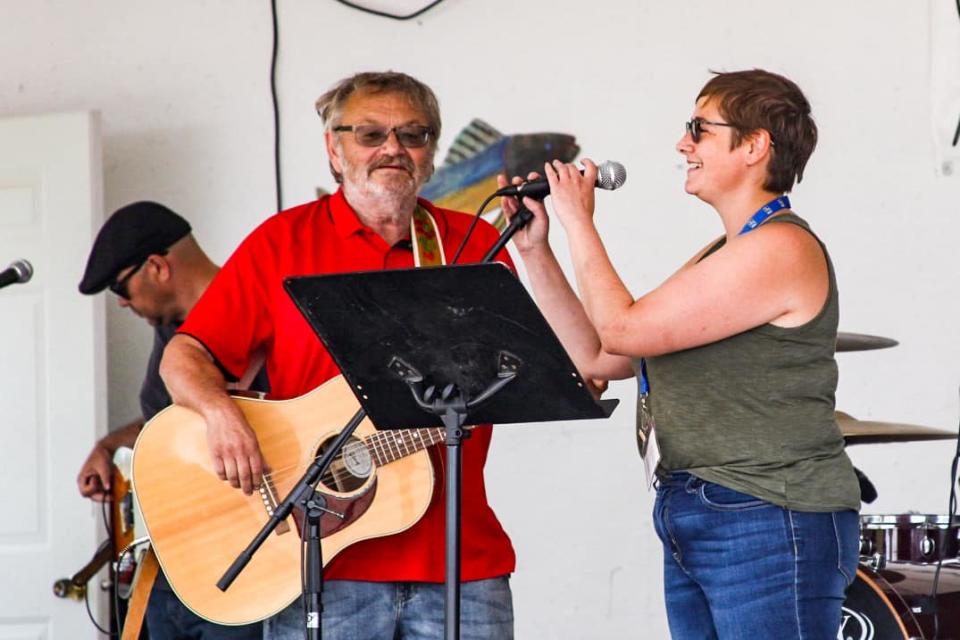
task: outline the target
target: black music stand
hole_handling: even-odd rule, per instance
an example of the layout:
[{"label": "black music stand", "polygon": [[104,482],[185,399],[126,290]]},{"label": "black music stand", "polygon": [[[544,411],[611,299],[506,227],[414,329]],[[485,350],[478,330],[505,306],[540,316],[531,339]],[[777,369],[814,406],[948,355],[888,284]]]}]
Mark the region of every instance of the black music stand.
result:
[{"label": "black music stand", "polygon": [[284,286],[332,356],[366,413],[378,429],[446,426],[447,467],[446,498],[446,592],[445,631],[447,640],[459,638],[461,440],[469,435],[462,425],[490,423],[503,424],[609,417],[618,400],[595,401],[567,354],[521,283],[501,264],[494,263],[287,278]]}]

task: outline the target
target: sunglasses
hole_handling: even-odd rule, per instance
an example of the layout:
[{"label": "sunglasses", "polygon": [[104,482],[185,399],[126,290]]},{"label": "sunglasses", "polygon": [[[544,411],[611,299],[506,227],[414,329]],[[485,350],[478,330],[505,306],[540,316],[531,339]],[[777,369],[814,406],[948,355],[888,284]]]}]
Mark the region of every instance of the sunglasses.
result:
[{"label": "sunglasses", "polygon": [[693,118],[693,119],[685,123],[686,132],[689,133],[694,143],[699,143],[704,130],[703,125],[723,126],[733,128],[738,128],[737,126],[729,123],[710,121],[699,118]]},{"label": "sunglasses", "polygon": [[129,301],[130,299],[128,288],[128,284],[133,275],[137,273],[144,265],[149,260],[146,257],[144,260],[137,264],[134,268],[121,278],[108,285],[109,290],[118,296]]},{"label": "sunglasses", "polygon": [[394,133],[400,145],[406,148],[421,148],[427,145],[434,133],[431,127],[412,124],[389,128],[381,125],[371,124],[364,124],[360,125],[345,125],[334,127],[333,132],[353,132],[356,142],[360,145],[366,147],[378,147],[386,142],[391,132]]}]

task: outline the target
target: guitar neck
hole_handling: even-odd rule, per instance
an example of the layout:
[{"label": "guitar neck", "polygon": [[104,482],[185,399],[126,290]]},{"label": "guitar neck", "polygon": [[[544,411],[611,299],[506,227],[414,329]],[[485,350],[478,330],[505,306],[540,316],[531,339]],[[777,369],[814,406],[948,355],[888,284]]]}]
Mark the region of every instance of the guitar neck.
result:
[{"label": "guitar neck", "polygon": [[446,437],[445,429],[440,427],[433,428],[403,429],[377,431],[365,439],[366,446],[377,465],[382,466],[404,457],[418,452],[432,445],[444,442]]}]

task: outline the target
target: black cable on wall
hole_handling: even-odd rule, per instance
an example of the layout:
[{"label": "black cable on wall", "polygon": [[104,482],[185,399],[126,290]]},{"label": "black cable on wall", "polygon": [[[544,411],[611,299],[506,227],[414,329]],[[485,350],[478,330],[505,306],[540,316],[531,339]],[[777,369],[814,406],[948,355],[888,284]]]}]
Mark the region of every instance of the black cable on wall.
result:
[{"label": "black cable on wall", "polygon": [[442,2],[444,0],[435,0],[424,7],[408,15],[403,15],[393,14],[361,6],[347,0],[336,0],[340,3],[357,10],[379,16],[399,20],[407,20],[412,19],[426,12]]},{"label": "black cable on wall", "polygon": [[283,210],[281,170],[281,142],[280,123],[276,82],[276,74],[279,45],[278,22],[276,0],[271,0],[271,5],[273,36],[273,42],[270,77],[271,94],[272,98],[274,127],[274,156],[276,200],[278,212]]}]

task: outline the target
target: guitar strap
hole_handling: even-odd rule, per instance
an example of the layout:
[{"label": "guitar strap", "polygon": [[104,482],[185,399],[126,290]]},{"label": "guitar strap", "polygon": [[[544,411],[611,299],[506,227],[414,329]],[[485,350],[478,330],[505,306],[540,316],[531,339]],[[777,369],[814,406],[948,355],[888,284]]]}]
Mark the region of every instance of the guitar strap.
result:
[{"label": "guitar strap", "polygon": [[254,380],[264,365],[266,360],[266,354],[262,349],[252,354],[246,371],[240,379],[235,383],[228,383],[227,388],[231,395],[242,395],[262,399],[265,394],[262,390],[257,390],[242,394],[236,393],[239,391],[249,391]]},{"label": "guitar strap", "polygon": [[123,627],[121,640],[138,640],[142,626],[150,594],[158,573],[159,565],[155,554],[149,545],[140,562],[136,583],[129,601],[127,613]]},{"label": "guitar strap", "polygon": [[439,234],[436,221],[428,210],[418,203],[411,219],[411,241],[413,245],[415,267],[430,266],[438,266],[446,264],[443,246],[439,239]]}]

